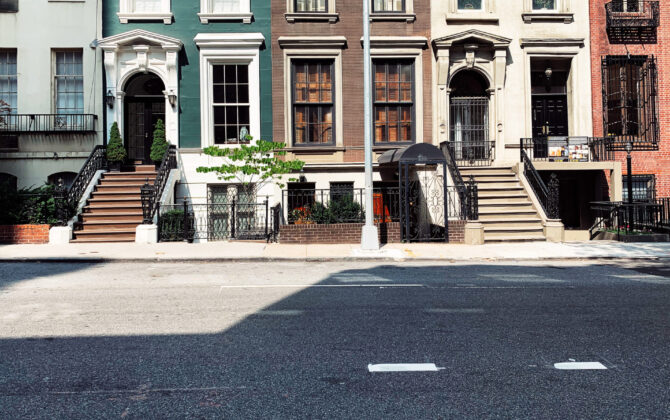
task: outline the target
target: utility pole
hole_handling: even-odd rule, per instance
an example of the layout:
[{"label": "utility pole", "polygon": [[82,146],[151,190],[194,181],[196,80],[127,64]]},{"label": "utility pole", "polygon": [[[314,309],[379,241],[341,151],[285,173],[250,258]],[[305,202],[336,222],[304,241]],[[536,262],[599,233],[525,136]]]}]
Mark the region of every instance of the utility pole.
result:
[{"label": "utility pole", "polygon": [[361,239],[361,249],[366,250],[379,250],[379,242],[377,229],[373,221],[374,212],[373,203],[373,176],[372,153],[371,88],[371,67],[370,44],[370,23],[369,0],[363,0],[363,6],[364,69],[364,137],[365,159],[365,224],[362,230]]}]

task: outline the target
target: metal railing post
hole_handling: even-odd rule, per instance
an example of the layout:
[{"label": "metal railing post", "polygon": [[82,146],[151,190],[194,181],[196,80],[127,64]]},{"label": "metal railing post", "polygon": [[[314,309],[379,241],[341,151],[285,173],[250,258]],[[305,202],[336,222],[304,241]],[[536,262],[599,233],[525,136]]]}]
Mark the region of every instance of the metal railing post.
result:
[{"label": "metal railing post", "polygon": [[547,204],[547,216],[551,219],[560,219],[559,201],[560,187],[560,182],[556,174],[557,173],[552,173],[547,187],[548,191]]},{"label": "metal railing post", "polygon": [[231,238],[235,238],[236,236],[236,200],[234,197],[232,201],[231,214],[232,218],[231,223]]},{"label": "metal railing post", "polygon": [[269,221],[269,202],[267,196],[264,203],[265,205],[265,235],[266,239],[269,239],[269,225],[268,227]]},{"label": "metal railing post", "polygon": [[188,234],[189,236],[188,227],[188,204],[185,198],[184,197],[183,206],[183,210],[182,229],[183,241],[188,243]]}]

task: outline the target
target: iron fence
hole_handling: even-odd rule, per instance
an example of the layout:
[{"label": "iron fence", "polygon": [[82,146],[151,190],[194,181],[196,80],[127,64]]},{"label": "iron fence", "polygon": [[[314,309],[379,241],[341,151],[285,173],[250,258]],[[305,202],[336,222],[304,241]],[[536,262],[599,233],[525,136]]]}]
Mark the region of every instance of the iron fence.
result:
[{"label": "iron fence", "polygon": [[276,207],[271,208],[267,198],[260,203],[240,202],[234,199],[229,203],[208,203],[196,204],[185,202],[181,204],[161,205],[158,209],[158,230],[159,240],[163,242],[205,240],[209,241],[230,240],[257,240],[276,241],[281,213]]},{"label": "iron fence", "polygon": [[541,136],[543,137],[525,138],[520,139],[520,146],[521,151],[525,152],[528,158],[532,161],[565,162],[595,162],[610,161],[614,160],[614,154],[611,138],[572,137],[562,136]]},{"label": "iron fence", "polygon": [[96,126],[97,115],[91,114],[0,114],[0,132],[13,133],[24,133],[28,132],[39,133],[51,133],[64,132],[68,133],[79,132],[95,132]]},{"label": "iron fence", "polygon": [[629,234],[633,232],[668,232],[670,229],[670,198],[665,198],[650,202],[637,202],[632,204],[619,202],[591,202],[591,210],[596,220],[590,230],[592,239],[599,231],[606,231],[618,234]]}]

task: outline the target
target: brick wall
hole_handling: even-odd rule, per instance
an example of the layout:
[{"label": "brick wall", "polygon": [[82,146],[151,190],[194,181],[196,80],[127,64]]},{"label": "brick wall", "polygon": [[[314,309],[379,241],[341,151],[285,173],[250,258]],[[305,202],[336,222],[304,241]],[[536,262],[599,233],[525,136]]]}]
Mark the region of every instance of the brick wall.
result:
[{"label": "brick wall", "polygon": [[[653,44],[610,44],[606,31],[606,19],[605,4],[612,0],[590,0],[592,85],[594,136],[603,136],[601,57],[609,55],[653,55],[657,58],[658,74],[658,111],[660,131],[659,150],[647,152],[632,152],[633,174],[656,174],[656,191],[658,197],[670,197],[670,60],[670,4],[663,0],[659,1],[660,9],[660,25],[657,29],[657,42]],[[623,173],[626,174],[626,152],[616,152],[616,160],[622,164]]]},{"label": "brick wall", "polygon": [[[313,224],[295,225],[282,225],[280,229],[279,242],[283,244],[335,244],[360,243],[363,224],[359,223],[346,223],[342,224],[322,225]],[[378,224],[380,243],[397,243],[401,242],[400,224],[397,222]],[[465,221],[453,221],[449,223],[449,243],[464,243],[464,235]]]},{"label": "brick wall", "polygon": [[49,233],[50,225],[0,225],[0,243],[5,244],[44,244],[49,242]]}]

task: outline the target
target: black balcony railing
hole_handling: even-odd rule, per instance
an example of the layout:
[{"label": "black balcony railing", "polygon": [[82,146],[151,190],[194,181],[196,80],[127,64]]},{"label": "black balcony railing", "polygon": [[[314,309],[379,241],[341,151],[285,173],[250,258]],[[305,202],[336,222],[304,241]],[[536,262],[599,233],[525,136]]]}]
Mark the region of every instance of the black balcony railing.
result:
[{"label": "black balcony railing", "polygon": [[606,19],[608,35],[611,43],[625,43],[632,44],[657,43],[657,29],[660,24],[660,14],[659,1],[643,0],[614,0],[605,5],[606,9]]},{"label": "black balcony railing", "polygon": [[97,115],[91,114],[0,114],[0,133],[81,133],[94,132],[96,128]]},{"label": "black balcony railing", "polygon": [[528,159],[532,161],[565,162],[595,162],[614,161],[613,140],[610,138],[605,138],[549,136],[542,137],[526,138],[520,138],[520,149],[526,153]]}]

